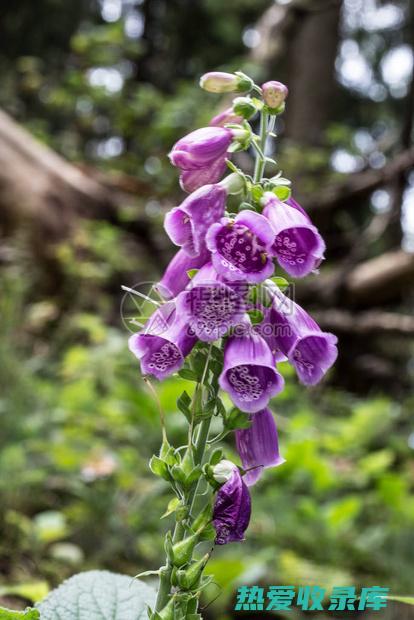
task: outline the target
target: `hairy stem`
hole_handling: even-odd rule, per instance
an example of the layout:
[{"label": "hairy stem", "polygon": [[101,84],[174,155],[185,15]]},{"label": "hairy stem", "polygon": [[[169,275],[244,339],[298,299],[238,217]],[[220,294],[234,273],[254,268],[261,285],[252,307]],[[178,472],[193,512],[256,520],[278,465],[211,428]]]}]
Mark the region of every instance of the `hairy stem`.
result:
[{"label": "hairy stem", "polygon": [[261,153],[256,152],[256,158],[254,174],[254,182],[257,183],[261,181],[264,171],[266,163],[265,152],[268,133],[267,123],[269,114],[266,110],[262,110],[260,116],[260,132],[259,145]]}]

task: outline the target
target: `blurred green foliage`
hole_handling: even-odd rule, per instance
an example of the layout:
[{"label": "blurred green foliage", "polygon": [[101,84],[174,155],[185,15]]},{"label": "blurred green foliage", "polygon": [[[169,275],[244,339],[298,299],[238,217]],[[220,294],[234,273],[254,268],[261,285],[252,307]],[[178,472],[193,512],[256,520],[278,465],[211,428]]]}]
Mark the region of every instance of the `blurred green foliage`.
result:
[{"label": "blurred green foliage", "polygon": [[[0,376],[3,431],[0,439],[1,563],[6,569],[4,591],[37,600],[43,596],[47,584],[54,585],[73,572],[98,566],[132,574],[158,567],[163,555],[161,534],[166,523],[159,520],[169,498],[163,482],[155,480],[147,468],[148,458],[159,448],[160,434],[157,405],[139,378],[137,365],[126,350],[126,333],[104,325],[97,314],[80,313],[69,317],[65,329],[68,346],[58,348],[35,337],[41,315],[47,324],[54,313],[42,312],[36,304],[22,306],[21,281],[14,270],[4,270],[0,279],[4,294],[1,299],[1,357]],[[315,583],[329,587],[343,583],[388,585],[396,593],[409,593],[414,578],[411,553],[414,542],[414,499],[410,493],[413,479],[412,452],[407,441],[411,426],[412,398],[398,405],[383,396],[361,399],[334,389],[303,390],[286,367],[287,389],[273,402],[280,432],[281,452],[288,462],[275,470],[266,472],[261,483],[253,489],[253,516],[246,543],[216,550],[209,569],[223,590],[213,609],[224,609],[237,583]],[[186,424],[175,403],[183,388],[191,390],[191,383],[177,377],[157,387],[172,442],[178,443],[185,438]],[[227,455],[237,459],[231,438],[226,448]],[[215,598],[217,586],[207,596]],[[15,584],[23,584],[21,590],[13,590]]]}]

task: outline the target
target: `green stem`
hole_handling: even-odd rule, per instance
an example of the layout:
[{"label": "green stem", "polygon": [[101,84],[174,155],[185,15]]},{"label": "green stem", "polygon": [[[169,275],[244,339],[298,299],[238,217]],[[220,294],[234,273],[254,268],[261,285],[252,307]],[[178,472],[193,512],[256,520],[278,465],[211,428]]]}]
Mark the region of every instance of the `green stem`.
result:
[{"label": "green stem", "polygon": [[261,153],[256,152],[256,158],[254,174],[254,182],[257,183],[261,181],[265,167],[266,161],[265,156],[265,152],[267,137],[267,123],[269,114],[266,110],[262,110],[260,116],[260,137],[259,144]]},{"label": "green stem", "polygon": [[[167,566],[160,570],[159,588],[156,601],[155,611],[158,612],[162,610],[168,602],[172,586],[171,581],[173,566],[167,561]],[[194,459],[195,465],[201,464],[203,460],[208,438],[212,415],[201,422],[194,448]],[[207,376],[211,355],[212,345],[210,345],[205,365],[200,383],[197,383],[193,397],[192,414],[192,419],[189,428],[188,447],[192,447],[192,434],[194,422],[195,409],[202,393],[204,382]],[[182,522],[176,523],[173,535],[173,543],[175,544],[184,538],[186,530]],[[189,508],[190,515],[197,495],[198,481],[189,492],[186,503]]]}]

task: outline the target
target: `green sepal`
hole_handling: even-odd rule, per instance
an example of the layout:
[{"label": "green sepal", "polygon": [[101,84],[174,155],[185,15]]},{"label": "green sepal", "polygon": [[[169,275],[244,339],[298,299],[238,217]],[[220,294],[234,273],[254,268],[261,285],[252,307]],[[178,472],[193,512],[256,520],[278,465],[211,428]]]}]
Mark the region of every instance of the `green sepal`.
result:
[{"label": "green sepal", "polygon": [[171,481],[171,478],[167,464],[161,459],[155,455],[150,458],[149,466],[152,472],[155,475],[164,479],[167,481]]},{"label": "green sepal", "polygon": [[174,497],[174,498],[170,500],[167,506],[167,510],[164,513],[160,518],[162,519],[167,517],[177,511],[177,510],[181,503],[178,497]]},{"label": "green sepal", "polygon": [[160,450],[158,458],[169,466],[172,466],[178,462],[175,450],[169,443],[166,437],[163,440]]},{"label": "green sepal", "polygon": [[[170,531],[169,530],[165,536],[164,544],[164,548],[168,561],[172,563],[173,561],[174,556],[173,547],[172,536]],[[161,576],[163,570],[168,568],[164,567],[163,566],[160,570],[160,574]]]},{"label": "green sepal", "polygon": [[237,89],[238,92],[249,92],[254,88],[255,84],[253,80],[251,78],[241,71],[236,71],[235,73],[239,78]]},{"label": "green sepal", "polygon": [[271,189],[271,191],[280,199],[278,200],[284,201],[291,197],[291,193],[292,193],[290,188],[286,185],[279,185]]},{"label": "green sepal", "polygon": [[194,462],[193,451],[191,448],[187,448],[185,452],[184,456],[181,462],[181,466],[183,473],[187,475],[191,473],[194,468],[195,464]]},{"label": "green sepal", "polygon": [[264,193],[264,191],[263,187],[259,184],[254,184],[251,189],[251,193],[252,197],[255,202],[260,203],[260,201]]},{"label": "green sepal", "polygon": [[183,471],[181,467],[181,465],[174,465],[171,469],[171,475],[174,480],[184,486],[187,476]]},{"label": "green sepal", "polygon": [[178,567],[182,567],[189,562],[192,556],[193,551],[199,539],[199,533],[197,532],[187,537],[181,541],[173,545],[172,550],[173,560],[173,564]]},{"label": "green sepal", "polygon": [[264,317],[263,312],[257,309],[252,309],[254,310],[248,310],[247,313],[249,315],[252,325],[259,324],[263,321]]},{"label": "green sepal", "polygon": [[247,120],[251,119],[257,112],[257,108],[254,100],[247,96],[245,97],[238,97],[233,100],[233,111],[240,116]]},{"label": "green sepal", "polygon": [[219,463],[223,458],[223,450],[220,448],[216,448],[213,452],[210,457],[209,462],[210,466],[213,466]]},{"label": "green sepal", "polygon": [[278,115],[284,113],[286,105],[285,102],[282,102],[281,105],[276,108],[271,108],[266,105],[264,105],[264,110],[266,110],[268,114],[273,115]]},{"label": "green sepal", "polygon": [[174,610],[175,604],[175,600],[174,595],[168,602],[163,609],[158,612],[159,613],[155,612],[157,616],[156,620],[175,620],[175,615]]},{"label": "green sepal", "polygon": [[193,562],[188,568],[177,571],[177,578],[178,584],[182,589],[187,590],[191,590],[197,587],[198,585],[204,569],[211,555],[207,553],[200,559]]},{"label": "green sepal", "polygon": [[192,530],[199,533],[203,531],[203,528],[207,527],[211,523],[212,517],[212,506],[209,501],[194,520],[191,526]]},{"label": "green sepal", "polygon": [[185,481],[185,485],[188,489],[189,488],[199,479],[202,473],[202,467],[198,464],[187,476],[186,480]]}]

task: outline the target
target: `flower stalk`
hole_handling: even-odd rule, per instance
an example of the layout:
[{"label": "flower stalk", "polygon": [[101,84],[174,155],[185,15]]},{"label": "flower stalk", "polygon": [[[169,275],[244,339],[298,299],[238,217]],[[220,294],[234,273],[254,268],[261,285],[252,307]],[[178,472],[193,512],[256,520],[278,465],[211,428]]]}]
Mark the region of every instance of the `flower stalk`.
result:
[{"label": "flower stalk", "polygon": [[[204,575],[213,544],[220,545],[244,540],[251,513],[250,487],[258,481],[265,470],[282,464],[277,429],[269,403],[284,387],[284,379],[276,363],[286,359],[295,369],[300,382],[311,386],[321,380],[337,358],[336,336],[323,332],[309,315],[283,293],[279,286],[283,278],[273,276],[277,264],[292,277],[302,277],[317,269],[323,259],[325,244],[305,211],[291,196],[290,182],[278,174],[269,179],[264,177],[267,163],[276,163],[267,156],[267,141],[273,134],[276,116],[283,112],[288,91],[280,82],[270,81],[260,87],[242,73],[211,72],[202,77],[200,83],[205,91],[220,93],[245,93],[236,98],[232,107],[213,118],[209,126],[193,131],[174,145],[169,156],[172,164],[180,170],[180,185],[190,195],[165,216],[165,231],[179,249],[156,288],[163,301],[141,331],[130,338],[128,347],[139,360],[144,378],[150,375],[161,381],[174,374],[194,383],[192,397],[184,390],[176,404],[188,423],[186,445],[175,448],[168,443],[167,432],[168,423],[160,409],[163,442],[159,453],[150,460],[151,471],[169,484],[174,495],[164,516],[175,515],[175,526],[164,535],[165,563],[159,570],[159,587],[154,610],[149,610],[150,620],[201,620],[198,610],[200,595],[213,578]],[[230,160],[232,154],[251,147],[256,153],[253,176],[241,170]],[[229,461],[217,444],[233,433],[241,465]],[[260,114],[259,135],[255,134],[249,121]],[[234,405],[228,409],[223,403],[220,390],[226,392]],[[150,390],[156,395],[152,384],[147,381]],[[214,433],[209,433],[214,418]],[[227,169],[232,172],[221,180]]]}]

